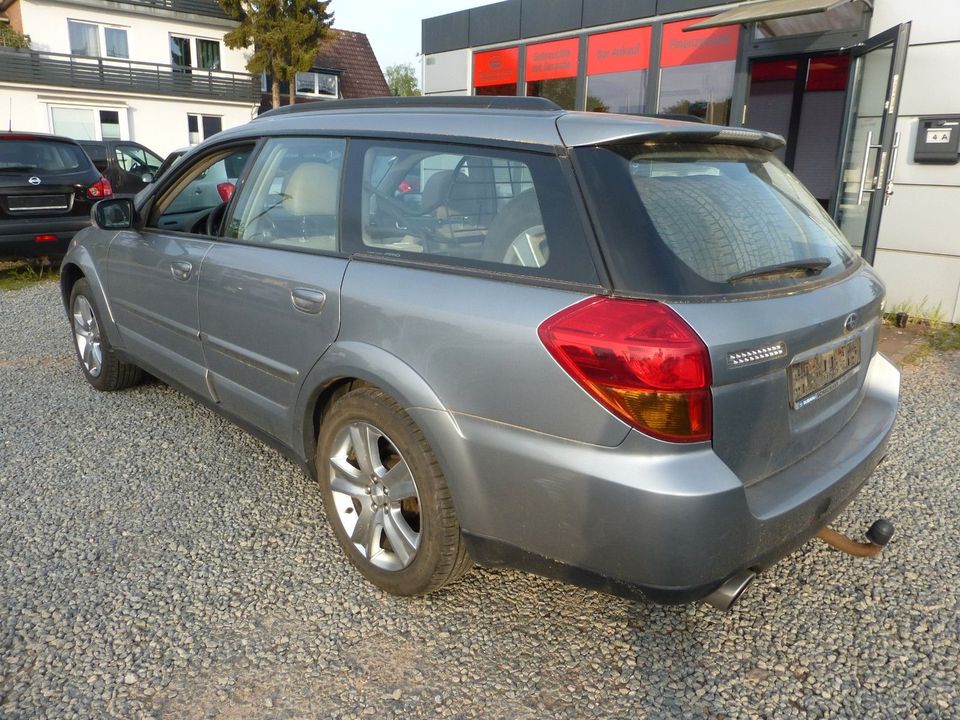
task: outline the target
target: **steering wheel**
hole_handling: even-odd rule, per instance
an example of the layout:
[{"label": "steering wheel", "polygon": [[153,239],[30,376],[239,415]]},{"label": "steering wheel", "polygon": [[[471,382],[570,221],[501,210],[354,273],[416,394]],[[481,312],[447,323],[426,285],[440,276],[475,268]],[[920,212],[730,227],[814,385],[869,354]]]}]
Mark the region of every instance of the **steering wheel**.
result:
[{"label": "steering wheel", "polygon": [[212,236],[218,234],[225,214],[228,203],[223,201],[221,204],[211,210],[206,217],[205,227],[206,235]]}]

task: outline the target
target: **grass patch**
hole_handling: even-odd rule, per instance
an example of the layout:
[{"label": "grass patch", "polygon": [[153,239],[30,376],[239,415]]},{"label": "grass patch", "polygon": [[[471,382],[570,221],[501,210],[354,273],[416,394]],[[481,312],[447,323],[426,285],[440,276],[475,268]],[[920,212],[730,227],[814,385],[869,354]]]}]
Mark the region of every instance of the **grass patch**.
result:
[{"label": "grass patch", "polygon": [[37,263],[31,263],[20,261],[2,261],[0,265],[0,290],[17,290],[39,282],[54,280],[60,275],[57,267],[49,264]]},{"label": "grass patch", "polygon": [[939,351],[960,350],[960,325],[953,325],[945,323],[938,326],[932,326],[925,335],[925,344],[933,350]]}]

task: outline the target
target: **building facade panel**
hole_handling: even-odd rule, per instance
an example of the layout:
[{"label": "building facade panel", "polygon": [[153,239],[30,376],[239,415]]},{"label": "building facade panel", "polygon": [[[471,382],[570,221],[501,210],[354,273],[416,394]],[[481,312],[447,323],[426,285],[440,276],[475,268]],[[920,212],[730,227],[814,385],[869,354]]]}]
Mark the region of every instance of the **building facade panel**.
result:
[{"label": "building facade panel", "polygon": [[436,94],[457,92],[461,94],[469,93],[470,83],[470,66],[472,54],[467,48],[428,56],[425,60],[424,89],[424,94]]},{"label": "building facade panel", "polygon": [[913,251],[886,250],[882,248],[877,253],[875,267],[887,285],[887,307],[891,309],[900,305],[907,307],[912,314],[937,312],[945,321],[956,323],[960,322],[960,257],[922,254]]},{"label": "building facade panel", "polygon": [[498,43],[514,41],[520,38],[521,26],[521,0],[506,0],[506,1],[470,9],[469,46],[474,47]]}]

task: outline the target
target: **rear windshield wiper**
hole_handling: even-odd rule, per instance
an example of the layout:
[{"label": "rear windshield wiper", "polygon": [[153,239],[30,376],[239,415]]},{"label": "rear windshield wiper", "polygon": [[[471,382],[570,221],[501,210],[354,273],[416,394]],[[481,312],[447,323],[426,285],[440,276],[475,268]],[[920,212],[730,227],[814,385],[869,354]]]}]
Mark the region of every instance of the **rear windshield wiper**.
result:
[{"label": "rear windshield wiper", "polygon": [[787,274],[794,274],[801,272],[808,276],[818,275],[831,264],[831,260],[825,257],[816,257],[807,259],[791,261],[762,267],[749,271],[737,274],[727,278],[726,282],[731,283],[752,279]]},{"label": "rear windshield wiper", "polygon": [[0,166],[0,172],[17,172],[30,171],[35,170],[37,166],[33,165],[11,165],[7,166]]}]

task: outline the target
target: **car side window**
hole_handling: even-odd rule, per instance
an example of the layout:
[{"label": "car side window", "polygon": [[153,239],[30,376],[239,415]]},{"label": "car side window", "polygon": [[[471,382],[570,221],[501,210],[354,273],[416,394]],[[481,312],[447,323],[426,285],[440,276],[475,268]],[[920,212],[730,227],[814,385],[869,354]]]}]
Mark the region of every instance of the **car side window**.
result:
[{"label": "car side window", "polygon": [[118,145],[115,149],[115,154],[118,165],[127,172],[137,174],[156,173],[162,161],[159,157],[139,147],[126,145]]},{"label": "car side window", "polygon": [[314,252],[336,252],[338,248],[338,234],[341,172],[345,147],[345,140],[326,138],[294,138],[272,138],[263,147],[250,174],[250,180],[239,196],[224,236],[239,242]]},{"label": "car side window", "polygon": [[183,169],[179,176],[160,198],[152,210],[147,225],[155,228],[208,235],[216,234],[224,213],[252,151],[252,146],[219,151],[209,155]]},{"label": "car side window", "polygon": [[391,145],[370,144],[363,153],[360,233],[363,251],[455,265],[464,265],[562,280],[597,283],[596,270],[558,157],[496,149],[468,149],[418,143]]}]

